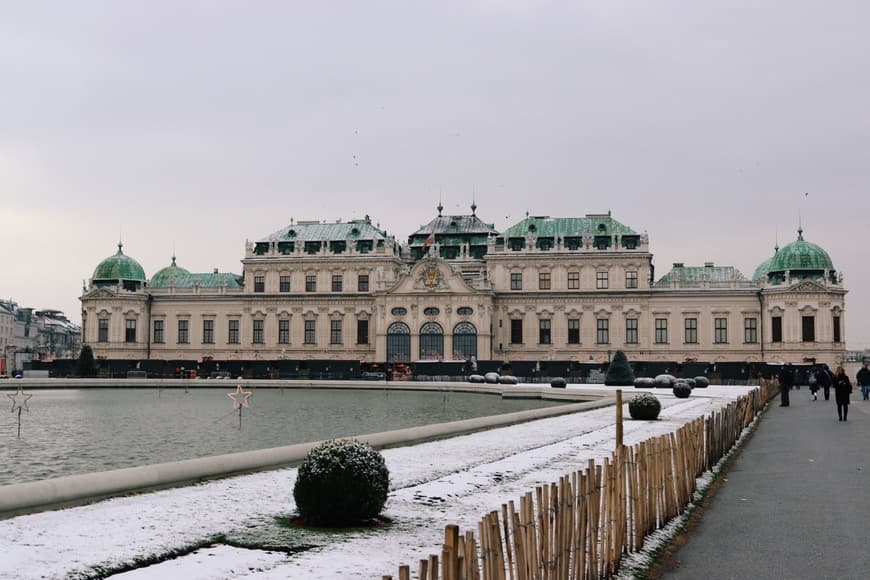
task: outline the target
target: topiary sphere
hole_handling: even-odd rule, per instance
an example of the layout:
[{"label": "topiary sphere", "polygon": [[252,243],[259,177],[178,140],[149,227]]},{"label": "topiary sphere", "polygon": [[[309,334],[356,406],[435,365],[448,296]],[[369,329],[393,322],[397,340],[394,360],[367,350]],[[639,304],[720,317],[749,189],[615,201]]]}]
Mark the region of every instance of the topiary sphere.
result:
[{"label": "topiary sphere", "polygon": [[385,505],[389,488],[389,473],[382,454],[368,445],[352,439],[327,440],[309,452],[299,468],[293,492],[297,507],[301,516],[307,524],[319,526],[344,526],[361,523],[378,515]]},{"label": "topiary sphere", "polygon": [[561,377],[556,377],[550,380],[550,386],[554,388],[566,388],[567,382],[565,378]]},{"label": "topiary sphere", "polygon": [[708,387],[710,383],[708,378],[704,376],[698,376],[694,378],[695,382],[695,386],[698,388],[704,388]]},{"label": "topiary sphere", "polygon": [[517,377],[510,375],[503,376],[499,376],[498,383],[503,384],[516,385],[520,382]]},{"label": "topiary sphere", "polygon": [[639,377],[634,380],[634,386],[637,388],[653,388],[655,385],[655,380],[649,377]]},{"label": "topiary sphere", "polygon": [[468,376],[468,382],[473,383],[483,383],[485,382],[485,378],[483,375],[477,374],[472,374]]},{"label": "topiary sphere", "polygon": [[694,378],[687,378],[683,379],[679,379],[682,381],[686,383],[690,386],[690,388],[694,389],[696,385],[696,382]]},{"label": "topiary sphere", "polygon": [[657,398],[650,393],[640,393],[631,398],[628,403],[630,416],[636,420],[653,420],[657,419],[661,410],[661,404]]},{"label": "topiary sphere", "polygon": [[499,373],[493,372],[489,372],[485,374],[485,382],[488,383],[498,383],[499,381],[499,377],[500,377]]},{"label": "topiary sphere", "polygon": [[673,394],[678,398],[688,398],[691,394],[692,389],[688,383],[682,381],[678,381],[673,388]]},{"label": "topiary sphere", "polygon": [[669,374],[660,374],[655,377],[655,387],[660,388],[672,388],[676,380],[674,376]]}]

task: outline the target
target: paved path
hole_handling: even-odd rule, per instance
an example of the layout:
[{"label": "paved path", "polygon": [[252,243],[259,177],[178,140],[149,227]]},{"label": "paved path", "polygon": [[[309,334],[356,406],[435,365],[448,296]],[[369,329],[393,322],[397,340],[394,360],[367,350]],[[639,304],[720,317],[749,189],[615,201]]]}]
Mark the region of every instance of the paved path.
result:
[{"label": "paved path", "polygon": [[857,387],[852,395],[848,421],[838,422],[832,391],[830,401],[824,401],[820,391],[818,401],[811,401],[807,387],[791,391],[791,406],[782,408],[776,398],[761,420],[756,432],[736,459],[685,545],[675,554],[674,567],[662,576],[667,579],[820,579],[824,578],[857,579],[870,577],[867,554],[870,549],[870,401],[863,401]]}]

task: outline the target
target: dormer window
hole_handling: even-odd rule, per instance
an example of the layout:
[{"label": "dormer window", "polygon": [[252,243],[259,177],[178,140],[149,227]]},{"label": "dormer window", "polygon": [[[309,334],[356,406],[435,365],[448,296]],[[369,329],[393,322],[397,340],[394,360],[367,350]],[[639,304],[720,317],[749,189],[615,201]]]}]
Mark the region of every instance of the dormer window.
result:
[{"label": "dormer window", "polygon": [[537,229],[535,224],[530,224],[528,228],[528,231],[531,232],[536,232]]},{"label": "dormer window", "polygon": [[287,233],[287,237],[290,238],[295,238],[297,234],[295,230],[294,229],[290,229]]}]

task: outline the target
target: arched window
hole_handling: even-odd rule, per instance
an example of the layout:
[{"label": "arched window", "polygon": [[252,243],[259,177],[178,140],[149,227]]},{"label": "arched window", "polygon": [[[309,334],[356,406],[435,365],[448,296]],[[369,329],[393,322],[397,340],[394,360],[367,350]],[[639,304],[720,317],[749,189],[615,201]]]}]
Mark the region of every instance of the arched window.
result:
[{"label": "arched window", "polygon": [[442,326],[435,322],[428,322],[420,328],[420,360],[442,360],[444,357],[444,336]]},{"label": "arched window", "polygon": [[467,360],[473,356],[477,358],[477,332],[475,327],[471,323],[465,322],[461,322],[456,325],[453,330],[453,360]]},{"label": "arched window", "polygon": [[387,362],[394,363],[405,363],[410,362],[411,358],[410,337],[410,329],[405,323],[399,322],[395,322],[388,327],[387,334]]}]

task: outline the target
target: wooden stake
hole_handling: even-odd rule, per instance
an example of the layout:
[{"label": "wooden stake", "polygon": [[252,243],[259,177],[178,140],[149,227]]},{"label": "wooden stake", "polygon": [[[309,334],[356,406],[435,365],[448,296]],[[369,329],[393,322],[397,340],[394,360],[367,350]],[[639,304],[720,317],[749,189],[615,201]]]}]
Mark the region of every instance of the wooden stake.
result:
[{"label": "wooden stake", "polygon": [[618,449],[622,447],[623,443],[623,406],[622,389],[616,389],[616,448]]}]

